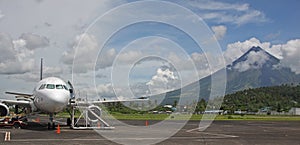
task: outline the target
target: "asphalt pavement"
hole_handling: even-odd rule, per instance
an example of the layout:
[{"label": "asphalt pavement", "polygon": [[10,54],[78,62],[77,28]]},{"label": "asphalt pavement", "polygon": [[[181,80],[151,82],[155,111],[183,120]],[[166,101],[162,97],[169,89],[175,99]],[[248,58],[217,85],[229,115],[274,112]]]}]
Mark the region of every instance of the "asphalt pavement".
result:
[{"label": "asphalt pavement", "polygon": [[[168,130],[167,126],[153,131],[157,135],[145,136],[138,136],[148,131],[147,125],[142,132],[135,131],[135,126],[140,127],[145,126],[145,121],[138,121],[122,120],[123,123],[133,126],[134,127],[126,128],[119,124],[114,124],[116,125],[114,130],[75,130],[71,129],[67,126],[62,125],[60,128],[60,134],[57,134],[57,130],[48,130],[45,123],[30,123],[26,129],[20,129],[0,128],[0,144],[77,144],[117,144],[121,143],[136,144],[144,144],[154,142],[157,144],[168,145],[180,144],[189,145],[199,144],[212,145],[216,144],[229,145],[250,145],[255,144],[268,145],[266,144],[275,145],[292,145],[300,144],[300,121],[215,121],[204,131],[199,131],[199,121],[189,121],[175,134],[167,138],[159,136],[163,131]],[[159,122],[150,120],[148,123],[148,127],[150,128]],[[115,137],[107,138],[107,135],[115,135]],[[129,134],[132,130],[136,134]],[[181,123],[179,122],[173,121],[172,123]],[[121,134],[126,132],[128,130],[128,134]]]}]

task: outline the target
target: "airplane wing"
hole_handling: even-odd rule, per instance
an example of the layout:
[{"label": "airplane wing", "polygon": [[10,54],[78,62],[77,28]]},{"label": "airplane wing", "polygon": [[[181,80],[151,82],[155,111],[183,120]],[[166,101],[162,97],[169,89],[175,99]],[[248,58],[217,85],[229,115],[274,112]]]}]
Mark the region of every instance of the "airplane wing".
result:
[{"label": "airplane wing", "polygon": [[30,105],[30,101],[22,100],[0,100],[0,102],[8,105],[18,105],[24,107],[32,107]]},{"label": "airplane wing", "polygon": [[15,98],[16,96],[17,100],[4,100],[0,99],[0,102],[8,105],[18,105],[24,107],[31,107],[30,103],[33,101],[31,100],[33,96],[32,94],[21,93],[17,92],[5,92],[6,94],[15,95]]},{"label": "airplane wing", "polygon": [[75,104],[80,105],[96,104],[110,103],[121,102],[132,102],[143,101],[147,101],[148,99],[148,98],[146,99],[137,99],[123,100],[108,100],[94,101],[75,101]]},{"label": "airplane wing", "polygon": [[20,93],[16,92],[6,92],[4,93],[14,95],[18,98],[22,97],[25,98],[32,98],[33,94]]}]

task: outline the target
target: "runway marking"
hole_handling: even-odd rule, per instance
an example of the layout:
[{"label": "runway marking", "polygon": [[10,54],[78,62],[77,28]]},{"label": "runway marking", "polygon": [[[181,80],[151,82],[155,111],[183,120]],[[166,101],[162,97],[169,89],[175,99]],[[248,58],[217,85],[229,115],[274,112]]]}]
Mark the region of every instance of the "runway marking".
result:
[{"label": "runway marking", "polygon": [[231,135],[223,134],[210,133],[206,132],[201,132],[204,134],[217,136],[221,136],[222,139],[222,137],[225,138],[235,138],[240,136]]},{"label": "runway marking", "polygon": [[196,130],[200,130],[202,128],[199,127],[197,128],[192,129],[185,131],[189,133],[190,133]]},{"label": "runway marking", "polygon": [[[156,137],[150,138],[152,137],[144,138],[114,138],[108,139],[104,138],[98,139],[80,139],[76,138],[70,139],[61,139],[63,138],[57,139],[15,139],[10,141],[13,142],[38,142],[55,141],[105,141],[122,140],[150,140],[167,139],[203,139],[203,137],[183,137],[177,136],[179,137],[175,137],[165,138]],[[220,134],[210,134],[213,135],[219,135],[220,137]],[[209,138],[217,138],[215,137],[206,137]],[[228,137],[228,136],[233,137],[229,135],[225,136]]]},{"label": "runway marking", "polygon": [[11,133],[10,132],[6,132],[5,135],[4,141],[10,141],[10,135]]},{"label": "runway marking", "polygon": [[[191,129],[186,131],[186,132],[190,133],[194,133],[192,132],[199,133],[209,135],[218,136],[220,137],[214,137],[217,138],[235,138],[240,136],[231,135],[223,134],[211,133],[200,131],[198,130],[202,129],[198,127],[198,128]],[[196,132],[195,131],[196,131],[198,132]]]}]

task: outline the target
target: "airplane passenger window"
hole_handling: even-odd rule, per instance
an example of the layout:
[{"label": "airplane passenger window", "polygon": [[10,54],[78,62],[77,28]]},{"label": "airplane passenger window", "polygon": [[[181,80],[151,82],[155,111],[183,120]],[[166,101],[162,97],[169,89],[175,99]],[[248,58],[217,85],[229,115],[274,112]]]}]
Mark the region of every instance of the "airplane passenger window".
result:
[{"label": "airplane passenger window", "polygon": [[46,88],[49,89],[54,89],[55,87],[55,85],[53,84],[47,84]]},{"label": "airplane passenger window", "polygon": [[47,84],[42,84],[39,89],[40,90],[44,89],[46,85]]},{"label": "airplane passenger window", "polygon": [[63,89],[63,85],[56,85],[56,89]]}]

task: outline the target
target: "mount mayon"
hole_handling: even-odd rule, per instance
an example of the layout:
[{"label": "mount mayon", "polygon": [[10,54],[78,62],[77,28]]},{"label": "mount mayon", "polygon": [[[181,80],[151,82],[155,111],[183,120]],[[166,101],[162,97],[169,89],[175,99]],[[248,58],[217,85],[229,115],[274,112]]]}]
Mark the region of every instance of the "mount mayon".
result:
[{"label": "mount mayon", "polygon": [[300,81],[300,75],[292,72],[290,68],[284,67],[280,65],[280,60],[259,47],[253,47],[240,57],[225,68],[216,72],[211,75],[201,79],[180,89],[168,92],[164,94],[153,96],[155,98],[159,98],[163,96],[161,95],[166,95],[162,103],[165,104],[173,104],[175,100],[179,101],[178,100],[180,96],[184,98],[184,100],[189,101],[189,98],[195,96],[199,94],[200,98],[209,99],[211,92],[211,85],[212,76],[217,80],[224,76],[224,71],[226,71],[227,80],[226,85],[225,94],[228,94],[247,89],[252,88],[264,87],[269,86],[276,86],[284,84],[292,84],[290,83],[298,84]]}]

